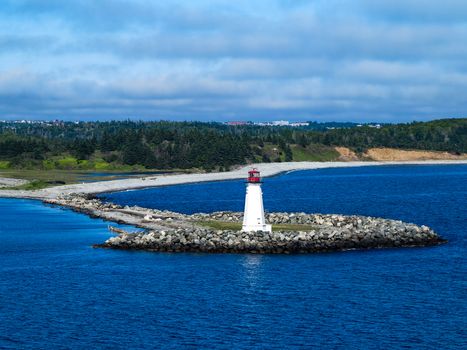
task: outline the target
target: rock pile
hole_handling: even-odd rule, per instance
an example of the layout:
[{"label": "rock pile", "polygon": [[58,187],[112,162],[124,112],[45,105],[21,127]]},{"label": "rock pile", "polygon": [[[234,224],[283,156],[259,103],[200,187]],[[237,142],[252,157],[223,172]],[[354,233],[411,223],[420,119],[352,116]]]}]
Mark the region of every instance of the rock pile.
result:
[{"label": "rock pile", "polygon": [[44,202],[51,204],[55,204],[69,207],[77,209],[81,209],[84,213],[88,210],[95,210],[118,209],[122,209],[123,207],[119,205],[112,203],[104,202],[99,199],[93,195],[89,194],[79,193],[72,193],[65,195],[59,196],[55,199],[44,200]]},{"label": "rock pile", "polygon": [[[260,232],[250,233],[226,230],[220,231],[203,228],[182,229],[167,231],[152,231],[148,233],[124,234],[109,239],[103,244],[96,247],[171,252],[197,252],[232,253],[304,253],[376,248],[428,246],[445,242],[439,236],[428,227],[405,223],[399,221],[357,216],[295,214],[275,213],[269,215],[283,223],[304,223],[317,225],[310,232],[298,231]],[[237,213],[215,213],[213,214],[197,214],[192,217],[196,219],[215,219],[238,218]]]},{"label": "rock pile", "polygon": [[52,199],[44,200],[45,203],[67,207],[71,208],[75,211],[87,214],[93,216],[101,217],[101,212],[115,212],[129,214],[148,218],[163,218],[166,220],[179,220],[188,221],[190,216],[166,210],[161,210],[145,208],[138,206],[125,206],[103,201],[91,194],[75,193],[65,195],[60,196],[56,199]]},{"label": "rock pile", "polygon": [[[347,216],[335,214],[317,214],[295,213],[275,212],[277,213],[266,213],[265,215],[266,221],[270,224],[285,224],[308,225],[320,225],[341,227],[349,224],[356,227],[360,225],[372,225],[379,222],[384,219],[361,216]],[[243,213],[239,212],[220,211],[208,214],[202,213],[193,214],[190,218],[200,221],[211,221],[234,222],[241,222],[243,218]],[[405,225],[409,225],[401,221],[387,220],[394,224]]]}]

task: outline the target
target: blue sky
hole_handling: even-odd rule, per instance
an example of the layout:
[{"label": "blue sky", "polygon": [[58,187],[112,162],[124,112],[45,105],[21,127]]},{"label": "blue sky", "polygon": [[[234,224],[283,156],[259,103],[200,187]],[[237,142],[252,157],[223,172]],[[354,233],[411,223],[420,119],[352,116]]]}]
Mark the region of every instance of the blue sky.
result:
[{"label": "blue sky", "polygon": [[193,0],[189,1],[101,0],[1,0],[0,5],[0,119],[50,119],[85,120],[101,119],[246,120],[270,120],[275,119],[304,120],[405,121],[467,116],[467,2],[463,0],[254,0]]}]

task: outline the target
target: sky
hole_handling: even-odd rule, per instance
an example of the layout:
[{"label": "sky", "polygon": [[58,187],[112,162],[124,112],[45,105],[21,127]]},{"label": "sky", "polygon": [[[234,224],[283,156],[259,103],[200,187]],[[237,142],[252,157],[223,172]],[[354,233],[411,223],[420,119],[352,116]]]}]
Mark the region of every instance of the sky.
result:
[{"label": "sky", "polygon": [[118,119],[227,121],[232,120],[264,121],[282,119],[288,120],[405,122],[467,116],[467,1],[463,0],[219,0],[65,0],[0,0],[0,119],[114,120]]}]

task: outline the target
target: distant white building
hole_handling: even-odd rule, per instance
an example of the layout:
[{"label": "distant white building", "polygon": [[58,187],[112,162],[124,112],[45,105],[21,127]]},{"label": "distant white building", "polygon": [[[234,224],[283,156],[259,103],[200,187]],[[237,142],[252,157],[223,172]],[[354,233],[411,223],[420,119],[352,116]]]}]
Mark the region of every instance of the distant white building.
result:
[{"label": "distant white building", "polygon": [[274,126],[288,126],[290,125],[289,121],[281,120],[277,121],[273,121],[272,124]]},{"label": "distant white building", "polygon": [[249,176],[247,180],[247,187],[246,192],[244,216],[243,220],[242,231],[247,232],[254,232],[258,231],[269,232],[273,231],[271,225],[267,225],[265,219],[261,185],[260,171],[253,169],[249,172]]},{"label": "distant white building", "polygon": [[296,127],[305,126],[309,126],[309,123],[307,122],[294,122],[289,124],[291,125],[289,126]]},{"label": "distant white building", "polygon": [[380,129],[381,127],[381,125],[380,124],[370,125],[372,124],[368,125],[370,128],[375,128]]},{"label": "distant white building", "polygon": [[284,120],[277,120],[279,121],[265,122],[258,122],[254,123],[254,125],[261,126],[287,126],[294,127],[307,126],[310,124],[307,122],[291,122]]}]

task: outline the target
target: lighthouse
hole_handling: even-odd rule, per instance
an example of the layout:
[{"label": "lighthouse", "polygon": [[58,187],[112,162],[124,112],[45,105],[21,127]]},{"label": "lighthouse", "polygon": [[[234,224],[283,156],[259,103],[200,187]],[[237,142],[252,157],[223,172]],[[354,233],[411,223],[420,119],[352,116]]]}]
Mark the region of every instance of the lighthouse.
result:
[{"label": "lighthouse", "polygon": [[244,217],[243,220],[242,231],[249,232],[261,231],[266,232],[271,232],[271,225],[267,225],[265,221],[263,202],[261,184],[260,172],[253,168],[248,174],[245,203]]}]

